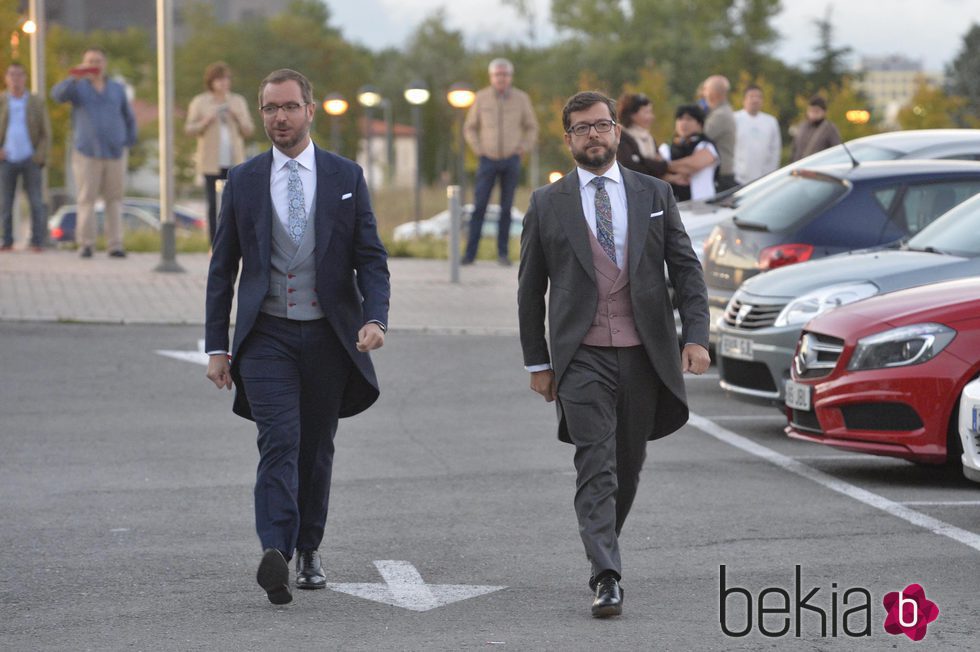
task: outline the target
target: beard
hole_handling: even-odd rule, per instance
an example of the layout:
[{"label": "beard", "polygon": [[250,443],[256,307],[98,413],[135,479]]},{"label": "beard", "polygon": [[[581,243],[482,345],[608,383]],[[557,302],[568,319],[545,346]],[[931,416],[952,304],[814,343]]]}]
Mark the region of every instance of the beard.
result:
[{"label": "beard", "polygon": [[281,150],[289,150],[301,143],[309,132],[309,125],[302,127],[293,127],[290,131],[281,132],[276,129],[274,125],[270,126],[266,125],[266,131],[267,135],[272,142]]},{"label": "beard", "polygon": [[[598,143],[594,142],[580,149],[572,149],[572,154],[575,161],[587,170],[602,169],[608,166],[616,158],[616,150],[604,143]],[[589,150],[594,147],[602,148],[599,152],[594,154],[590,154]]]}]

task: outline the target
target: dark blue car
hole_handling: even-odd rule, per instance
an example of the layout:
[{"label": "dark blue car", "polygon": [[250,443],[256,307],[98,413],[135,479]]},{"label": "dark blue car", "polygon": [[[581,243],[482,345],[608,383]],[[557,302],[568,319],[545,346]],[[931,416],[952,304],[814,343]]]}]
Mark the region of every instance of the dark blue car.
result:
[{"label": "dark blue car", "polygon": [[764,271],[851,250],[875,247],[907,238],[953,207],[980,191],[980,162],[911,160],[828,166],[794,171],[765,193],[739,207],[736,214],[715,228],[704,245],[704,266],[712,318],[712,335],[730,297],[743,281]]}]

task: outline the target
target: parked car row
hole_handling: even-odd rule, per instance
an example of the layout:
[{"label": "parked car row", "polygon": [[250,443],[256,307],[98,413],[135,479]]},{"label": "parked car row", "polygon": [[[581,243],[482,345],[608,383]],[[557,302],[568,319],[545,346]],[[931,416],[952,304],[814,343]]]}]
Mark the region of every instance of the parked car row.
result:
[{"label": "parked car row", "polygon": [[[712,335],[722,388],[737,399],[774,405],[786,413],[790,437],[856,451],[898,457],[921,463],[958,465],[969,479],[980,480],[980,162],[932,160],[853,161],[849,165],[801,166],[769,175],[761,192],[745,192],[731,215],[722,218],[704,244],[703,259],[712,313]],[[965,129],[954,158],[980,158],[980,132]],[[908,151],[953,158],[948,132],[941,132],[945,145]],[[929,132],[903,134],[906,144],[928,142]]]},{"label": "parked car row", "polygon": [[[155,230],[160,230],[160,204],[158,200],[146,198],[124,198],[121,211],[122,223],[124,232]],[[74,243],[77,220],[77,205],[68,204],[60,207],[48,220],[49,236],[52,243]],[[207,230],[207,221],[192,210],[182,206],[174,206],[174,214],[177,228],[194,231]],[[103,235],[105,218],[104,203],[100,201],[96,203],[95,212],[97,235]]]}]

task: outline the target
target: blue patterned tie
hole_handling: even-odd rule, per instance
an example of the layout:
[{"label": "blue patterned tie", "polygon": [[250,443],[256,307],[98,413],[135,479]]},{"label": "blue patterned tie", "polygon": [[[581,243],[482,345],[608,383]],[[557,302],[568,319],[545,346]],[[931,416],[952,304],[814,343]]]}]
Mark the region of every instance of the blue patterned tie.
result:
[{"label": "blue patterned tie", "polygon": [[286,163],[289,170],[287,181],[288,201],[288,232],[293,241],[298,244],[302,240],[307,224],[307,215],[305,207],[304,191],[301,179],[298,173],[298,164],[296,160],[291,160]]},{"label": "blue patterned tie", "polygon": [[595,196],[596,228],[596,236],[600,245],[612,262],[617,263],[613,228],[611,202],[605,187],[605,177],[595,177],[592,182],[596,189]]}]

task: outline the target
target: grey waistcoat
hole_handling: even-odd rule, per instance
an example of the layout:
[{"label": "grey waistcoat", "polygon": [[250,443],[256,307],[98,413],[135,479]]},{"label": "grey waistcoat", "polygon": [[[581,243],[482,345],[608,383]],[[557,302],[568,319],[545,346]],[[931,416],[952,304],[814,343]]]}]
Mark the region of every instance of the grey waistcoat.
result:
[{"label": "grey waistcoat", "polygon": [[308,217],[307,227],[299,244],[294,243],[282,223],[274,207],[272,221],[271,264],[269,289],[260,309],[264,313],[293,320],[308,321],[325,317],[316,293],[315,255],[315,222],[313,213],[316,203],[314,196],[313,206]]}]

